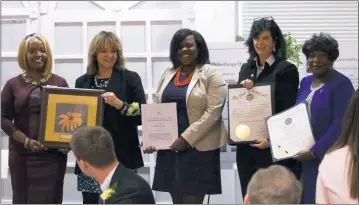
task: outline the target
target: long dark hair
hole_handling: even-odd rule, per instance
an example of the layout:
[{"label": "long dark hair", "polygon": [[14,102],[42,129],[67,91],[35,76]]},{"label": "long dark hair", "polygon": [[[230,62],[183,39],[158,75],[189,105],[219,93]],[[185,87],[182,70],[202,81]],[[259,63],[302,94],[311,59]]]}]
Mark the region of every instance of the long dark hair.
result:
[{"label": "long dark hair", "polygon": [[351,159],[349,163],[348,176],[348,180],[350,187],[350,197],[354,199],[358,198],[358,153],[359,145],[358,147],[359,139],[358,141],[359,135],[359,124],[358,126],[359,118],[359,91],[357,89],[351,99],[347,110],[345,115],[343,119],[343,123],[342,132],[340,137],[336,143],[329,149],[329,152],[348,146],[350,151]]}]

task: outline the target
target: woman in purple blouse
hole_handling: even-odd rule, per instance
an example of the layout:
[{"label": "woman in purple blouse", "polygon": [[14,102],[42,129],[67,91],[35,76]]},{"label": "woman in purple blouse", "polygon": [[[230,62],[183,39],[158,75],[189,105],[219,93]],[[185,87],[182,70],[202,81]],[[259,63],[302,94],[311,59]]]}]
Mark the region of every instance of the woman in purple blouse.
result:
[{"label": "woman in purple blouse", "polygon": [[350,99],[354,92],[354,88],[349,78],[334,69],[333,64],[339,55],[338,42],[329,35],[321,33],[318,35],[314,34],[312,38],[304,43],[302,51],[307,59],[307,65],[309,70],[313,75],[306,77],[301,81],[298,95],[297,102],[307,101],[309,106],[309,111],[312,127],[316,138],[316,142],[311,149],[299,153],[293,158],[302,162],[302,176],[301,180],[303,184],[303,190],[302,203],[315,204],[316,184],[319,164],[330,147],[336,142],[340,135],[342,120]]},{"label": "woman in purple blouse", "polygon": [[30,34],[23,39],[19,47],[18,54],[18,63],[23,72],[22,74],[12,78],[7,81],[1,93],[1,128],[9,137],[9,165],[12,189],[13,193],[12,204],[61,204],[63,196],[63,186],[67,160],[67,154],[68,150],[46,149],[41,143],[37,141],[38,135],[40,116],[40,111],[42,100],[41,87],[48,85],[63,87],[68,87],[66,80],[61,77],[51,73],[52,67],[52,54],[47,40],[39,34]]}]

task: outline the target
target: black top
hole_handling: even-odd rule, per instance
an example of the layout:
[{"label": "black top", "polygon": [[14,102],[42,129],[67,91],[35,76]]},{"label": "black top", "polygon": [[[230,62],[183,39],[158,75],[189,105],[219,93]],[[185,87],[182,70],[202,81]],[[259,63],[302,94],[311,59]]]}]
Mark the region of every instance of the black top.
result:
[{"label": "black top", "polygon": [[[293,64],[287,61],[283,60],[277,60],[270,66],[266,61],[264,69],[257,78],[257,68],[255,60],[249,60],[247,63],[243,64],[240,73],[239,72],[238,85],[239,85],[241,81],[248,79],[253,80],[254,86],[259,83],[264,84],[274,84],[275,88],[274,101],[275,108],[272,113],[274,114],[281,112],[295,105],[296,101],[297,94],[299,89],[299,73],[297,67]],[[276,163],[293,169],[297,162],[296,160],[290,159],[286,159]],[[250,146],[246,144],[241,144],[237,146],[237,152],[240,146]]]},{"label": "black top", "polygon": [[[177,106],[177,115],[178,131],[179,135],[185,131],[189,126],[189,121],[187,113],[186,104],[186,93],[188,88],[188,84],[184,86],[178,87],[174,85],[174,76],[172,79],[164,90],[162,96],[162,102],[164,103],[175,102]],[[189,75],[181,75],[180,78],[180,82],[182,82]]]},{"label": "black top", "polygon": [[[144,166],[141,150],[139,147],[138,128],[141,124],[141,115],[135,116],[130,116],[122,115],[121,112],[111,105],[105,104],[103,124],[103,127],[110,132],[113,138],[116,153],[118,160],[128,168],[133,169],[137,169]],[[114,70],[107,86],[108,87],[100,87],[108,92],[112,92],[121,100],[130,104],[137,101],[140,104],[146,104],[146,98],[140,76],[135,72],[128,70],[122,70],[120,71]],[[94,80],[94,76],[85,74],[78,78],[75,83],[75,88],[92,88],[95,83]],[[79,173],[80,169],[76,166],[75,173]]]},{"label": "black top", "polygon": [[[105,200],[105,204],[155,204],[155,200],[150,185],[139,175],[133,171],[125,167],[121,164],[119,164],[116,169],[113,175],[111,181],[110,186],[111,188],[113,184],[118,183],[115,192],[109,199]],[[100,205],[102,202],[100,198]]]},{"label": "black top", "polygon": [[257,73],[257,68],[255,60],[249,60],[247,63],[243,64],[239,76],[238,81],[238,85],[244,80],[248,79],[253,80],[254,86],[259,83],[264,84],[269,83],[273,83],[275,87],[274,104],[275,105],[274,114],[278,113],[291,107],[295,105],[297,95],[299,87],[299,73],[297,67],[293,64],[284,60],[277,60],[270,66],[267,62],[263,70],[256,79]]}]

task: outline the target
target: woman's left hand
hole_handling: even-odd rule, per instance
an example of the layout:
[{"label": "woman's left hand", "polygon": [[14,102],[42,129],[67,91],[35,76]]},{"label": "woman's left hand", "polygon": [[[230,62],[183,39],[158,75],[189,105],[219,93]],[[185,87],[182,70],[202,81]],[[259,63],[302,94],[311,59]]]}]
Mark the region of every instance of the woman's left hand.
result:
[{"label": "woman's left hand", "polygon": [[294,156],[293,155],[293,159],[300,161],[312,160],[313,159],[313,155],[312,157],[310,150],[306,150],[302,151],[298,153]]},{"label": "woman's left hand", "polygon": [[262,140],[257,140],[255,144],[249,144],[253,147],[255,147],[260,149],[264,149],[269,147],[269,143],[268,139],[260,139]]},{"label": "woman's left hand", "polygon": [[117,109],[121,109],[123,106],[123,101],[122,101],[116,97],[116,95],[112,92],[107,92],[103,94],[102,95],[103,99],[104,97],[105,103],[106,103],[116,108]]},{"label": "woman's left hand", "polygon": [[69,154],[67,153],[71,150],[69,149],[58,149],[61,153],[65,154]]},{"label": "woman's left hand", "polygon": [[189,145],[187,141],[186,141],[182,136],[178,138],[170,147],[171,150],[174,151],[183,151],[189,147]]}]

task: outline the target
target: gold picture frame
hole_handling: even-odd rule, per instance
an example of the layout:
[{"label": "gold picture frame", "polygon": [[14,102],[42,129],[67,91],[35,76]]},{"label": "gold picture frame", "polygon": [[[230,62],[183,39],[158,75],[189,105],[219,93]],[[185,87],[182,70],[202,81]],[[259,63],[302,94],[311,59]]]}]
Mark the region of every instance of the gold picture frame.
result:
[{"label": "gold picture frame", "polygon": [[80,127],[89,126],[102,126],[104,111],[104,102],[101,96],[105,91],[103,90],[71,88],[70,88],[43,86],[43,99],[41,107],[41,118],[39,134],[39,142],[43,144],[46,148],[69,149],[70,147],[70,142],[73,132]]}]

